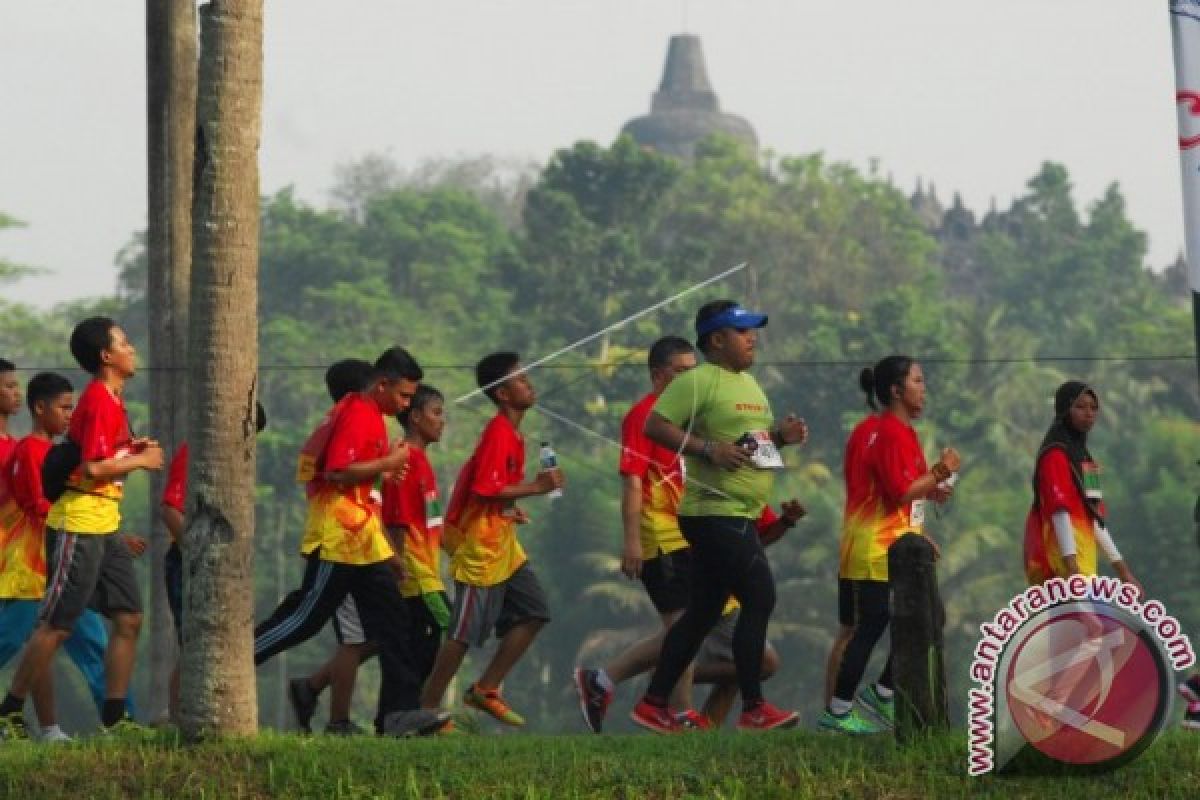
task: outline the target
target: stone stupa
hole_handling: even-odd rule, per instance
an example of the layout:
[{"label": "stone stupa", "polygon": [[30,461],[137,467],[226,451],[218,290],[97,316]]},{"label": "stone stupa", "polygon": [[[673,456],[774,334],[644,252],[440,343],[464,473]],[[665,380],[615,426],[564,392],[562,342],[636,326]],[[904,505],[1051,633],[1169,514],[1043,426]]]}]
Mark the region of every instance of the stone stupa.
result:
[{"label": "stone stupa", "polygon": [[720,111],[718,99],[709,82],[700,40],[696,35],[676,35],[671,37],[661,84],[653,96],[651,112],[630,121],[622,128],[622,133],[631,135],[637,143],[663,154],[686,160],[692,159],[697,143],[708,136],[718,133],[727,135],[743,143],[752,152],[757,152],[758,142],[753,127],[744,118]]}]

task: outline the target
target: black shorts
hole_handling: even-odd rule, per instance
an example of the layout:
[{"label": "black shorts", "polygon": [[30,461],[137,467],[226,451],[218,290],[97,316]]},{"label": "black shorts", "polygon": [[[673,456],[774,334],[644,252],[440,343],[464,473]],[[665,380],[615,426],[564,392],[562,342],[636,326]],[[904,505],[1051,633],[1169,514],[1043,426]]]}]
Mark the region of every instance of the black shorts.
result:
[{"label": "black shorts", "polygon": [[691,566],[691,549],[686,547],[646,560],[642,565],[641,580],[656,610],[661,614],[681,611],[686,607],[690,594]]},{"label": "black shorts", "polygon": [[86,608],[90,608],[110,618],[119,612],[138,613],[143,610],[131,553],[120,534],[78,534],[47,528],[46,535],[48,580],[38,619],[58,630],[71,631]]},{"label": "black shorts", "polygon": [[889,585],[887,581],[861,580],[840,578],[838,582],[838,621],[844,627],[855,627],[864,616],[878,616],[881,612],[886,618],[889,610]]},{"label": "black shorts", "polygon": [[469,645],[483,646],[493,631],[498,638],[503,638],[515,625],[534,620],[548,622],[550,618],[545,594],[532,568],[526,562],[505,581],[491,586],[477,586],[455,581],[456,593],[448,638]]},{"label": "black shorts", "polygon": [[182,605],[182,560],[180,546],[176,543],[172,543],[164,557],[164,578],[167,601],[173,620],[178,644],[182,646],[182,622],[183,618]]}]

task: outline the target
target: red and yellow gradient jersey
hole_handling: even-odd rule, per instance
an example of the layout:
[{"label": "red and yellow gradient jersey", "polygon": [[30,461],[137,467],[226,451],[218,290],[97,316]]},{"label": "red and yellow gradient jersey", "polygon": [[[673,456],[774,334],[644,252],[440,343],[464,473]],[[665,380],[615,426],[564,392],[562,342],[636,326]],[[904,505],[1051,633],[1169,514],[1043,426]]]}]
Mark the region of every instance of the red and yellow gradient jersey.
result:
[{"label": "red and yellow gradient jersey", "polygon": [[[1072,472],[1070,461],[1063,447],[1051,447],[1040,455],[1036,469],[1035,481],[1037,497],[1026,519],[1024,555],[1026,576],[1031,585],[1039,584],[1053,577],[1066,577],[1069,573],[1059,545],[1052,519],[1054,512],[1068,511],[1075,542],[1077,563],[1081,573],[1091,575],[1097,572],[1097,545],[1093,518]],[[1099,467],[1095,462],[1085,461],[1082,465],[1083,473],[1080,477],[1085,491],[1101,503],[1100,514],[1104,513],[1099,487]]]},{"label": "red and yellow gradient jersey", "polygon": [[305,556],[319,549],[320,560],[357,565],[374,564],[390,558],[394,552],[384,533],[379,504],[371,496],[374,479],[350,485],[343,485],[326,480],[323,475],[342,470],[354,464],[379,459],[388,452],[388,437],[383,415],[373,402],[356,393],[348,396],[338,405],[325,446],[317,460],[317,476],[309,484],[308,511],[301,551]]},{"label": "red and yellow gradient jersey", "polygon": [[[186,491],[189,461],[189,451],[186,441],[179,446],[169,465],[168,473],[161,500],[161,504],[170,507],[183,514],[186,497]],[[175,542],[175,535],[171,532],[172,541]]]},{"label": "red and yellow gradient jersey", "polygon": [[440,572],[440,553],[443,525],[443,518],[436,476],[424,449],[410,444],[410,457],[407,471],[401,479],[389,478],[384,481],[382,495],[384,524],[390,529],[403,527],[404,531],[404,577],[400,585],[403,596],[412,597],[445,589]]},{"label": "red and yellow gradient jersey", "polygon": [[915,430],[890,412],[884,412],[872,423],[870,418],[861,422],[852,434],[847,446],[847,462],[844,468],[847,482],[847,497],[842,539],[839,576],[846,579],[887,581],[888,577],[887,553],[890,546],[902,535],[908,533],[922,534],[926,500],[920,499],[901,505],[900,499],[916,479],[929,471]]},{"label": "red and yellow gradient jersey", "polygon": [[462,468],[454,487],[446,514],[446,545],[452,556],[452,573],[455,580],[474,586],[491,586],[506,580],[528,559],[517,538],[514,502],[494,499],[503,488],[524,482],[524,440],[514,426],[502,413],[498,413],[486,426],[471,457]]},{"label": "red and yellow gradient jersey", "polygon": [[650,393],[631,408],[622,423],[622,452],[618,470],[621,475],[641,478],[642,485],[642,503],[640,533],[643,559],[649,559],[687,547],[678,524],[678,509],[683,494],[684,480],[682,462],[675,452],[652,441],[644,435],[645,423],[658,398],[658,394]]},{"label": "red and yellow gradient jersey", "polygon": [[81,463],[68,478],[67,489],[51,508],[47,521],[49,527],[79,534],[107,534],[116,532],[120,524],[119,503],[123,495],[123,480],[95,480],[84,477],[84,463],[124,457],[130,454],[131,437],[123,401],[101,381],[93,380],[86,387],[73,411],[67,436],[81,448]]},{"label": "red and yellow gradient jersey", "polygon": [[42,491],[41,466],[52,444],[48,438],[32,435],[24,438],[15,445],[0,474],[5,499],[0,508],[0,599],[40,599],[44,593],[46,578],[46,566],[44,536],[46,518],[50,507]]}]

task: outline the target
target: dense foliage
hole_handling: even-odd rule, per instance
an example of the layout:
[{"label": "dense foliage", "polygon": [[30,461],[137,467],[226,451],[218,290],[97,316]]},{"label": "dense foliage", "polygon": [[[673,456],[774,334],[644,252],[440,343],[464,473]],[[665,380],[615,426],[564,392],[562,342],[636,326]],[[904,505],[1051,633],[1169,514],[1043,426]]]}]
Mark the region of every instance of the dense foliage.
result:
[{"label": "dense foliage", "polygon": [[[771,314],[756,370],[778,414],[794,410],[808,419],[814,435],[779,484],[776,499],[799,497],[810,516],[771,552],[781,590],[771,633],[785,664],[767,691],[772,700],[814,712],[819,704],[825,655],[835,624],[835,576],[843,490],[840,476],[843,439],[865,408],[856,383],[860,367],[896,350],[924,363],[931,393],[920,432],[929,451],[953,443],[966,462],[956,498],[930,525],[944,552],[938,571],[948,607],[948,666],[954,703],[965,697],[967,657],[981,623],[1023,586],[1020,554],[1033,454],[1050,418],[1052,390],[1068,376],[1096,386],[1104,413],[1092,441],[1104,471],[1114,536],[1145,587],[1194,631],[1200,615],[1192,513],[1200,435],[1187,310],[1171,284],[1145,267],[1145,236],[1131,225],[1115,185],[1087,209],[1079,209],[1064,167],[1047,163],[1010,207],[977,218],[959,203],[931,211],[928,194],[912,199],[876,173],[810,156],[757,161],[726,140],[709,140],[687,166],[655,155],[622,138],[609,148],[585,142],[557,153],[539,174],[486,167],[428,169],[417,181],[376,157],[344,170],[336,209],[312,208],[286,190],[263,199],[261,281],[262,396],[272,422],[260,440],[257,597],[261,616],[299,579],[298,541],[304,501],[292,475],[298,445],[328,404],[321,378],[325,365],[348,356],[371,358],[391,343],[405,344],[426,364],[429,380],[453,398],[473,388],[472,364],[489,350],[518,349],[529,361],[744,260],[750,266],[726,281],[588,344],[535,372],[541,404],[609,441],[534,412],[524,422],[527,441],[553,440],[570,481],[563,499],[525,502],[534,519],[521,535],[549,592],[555,620],[505,687],[513,703],[543,732],[578,726],[569,678],[574,663],[595,663],[657,623],[640,587],[618,576],[617,435],[622,414],[646,390],[645,348],[664,332],[690,335],[690,316],[703,300],[730,295]],[[98,307],[123,319],[136,341],[144,341],[144,251],[136,239],[120,257],[121,281],[117,296],[42,312],[0,300],[0,353],[26,366],[64,365],[70,321]],[[491,411],[485,398],[453,405],[446,440],[431,452],[446,491]],[[260,670],[263,721],[285,721],[280,678],[315,666],[330,651],[323,638]],[[144,525],[145,490],[131,480],[130,527]],[[371,666],[359,683],[364,717],[377,679]]]}]

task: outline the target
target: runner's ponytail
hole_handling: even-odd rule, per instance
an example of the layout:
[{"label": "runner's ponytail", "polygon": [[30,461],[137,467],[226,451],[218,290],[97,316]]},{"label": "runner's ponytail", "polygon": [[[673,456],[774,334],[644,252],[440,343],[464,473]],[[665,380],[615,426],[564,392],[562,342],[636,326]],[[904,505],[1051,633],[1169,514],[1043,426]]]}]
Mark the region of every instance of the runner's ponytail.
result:
[{"label": "runner's ponytail", "polygon": [[864,367],[860,373],[859,378],[859,384],[860,388],[865,394],[868,407],[875,411],[879,410],[874,396],[875,388],[875,381],[873,371],[870,367]]}]

